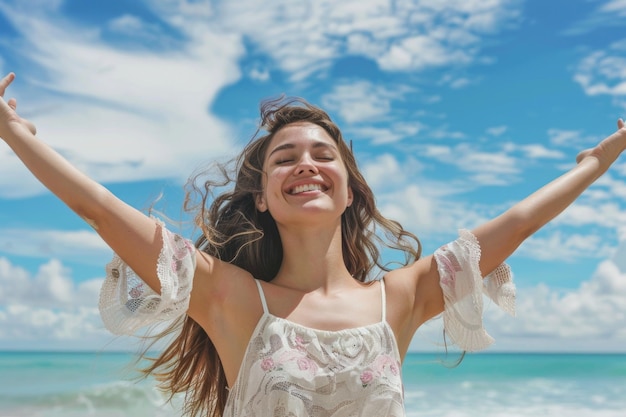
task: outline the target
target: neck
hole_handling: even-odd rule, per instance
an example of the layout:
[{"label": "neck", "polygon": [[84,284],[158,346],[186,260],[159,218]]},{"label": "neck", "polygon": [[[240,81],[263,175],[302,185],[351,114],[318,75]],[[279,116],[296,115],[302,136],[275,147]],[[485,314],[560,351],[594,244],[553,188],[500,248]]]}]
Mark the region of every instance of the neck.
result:
[{"label": "neck", "polygon": [[329,292],[342,286],[354,284],[355,280],[350,275],[343,261],[341,224],[340,219],[334,227],[327,228],[319,227],[298,228],[296,232],[279,226],[279,230],[283,248],[283,260],[280,269],[273,283],[307,292],[318,290]]}]

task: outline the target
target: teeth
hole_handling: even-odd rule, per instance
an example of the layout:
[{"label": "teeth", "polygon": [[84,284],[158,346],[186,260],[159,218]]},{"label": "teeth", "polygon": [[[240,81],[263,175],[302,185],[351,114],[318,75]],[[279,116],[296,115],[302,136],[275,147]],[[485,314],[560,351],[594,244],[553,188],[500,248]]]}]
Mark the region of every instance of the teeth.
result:
[{"label": "teeth", "polygon": [[323,187],[319,184],[305,184],[303,185],[297,186],[293,189],[292,194],[297,194],[308,191],[312,191],[317,190],[321,191]]}]

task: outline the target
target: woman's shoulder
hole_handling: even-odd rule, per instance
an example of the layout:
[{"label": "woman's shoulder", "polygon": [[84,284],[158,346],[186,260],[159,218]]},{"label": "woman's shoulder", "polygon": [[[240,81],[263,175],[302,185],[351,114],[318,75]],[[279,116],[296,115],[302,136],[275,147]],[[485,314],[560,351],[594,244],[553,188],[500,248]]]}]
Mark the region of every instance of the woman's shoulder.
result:
[{"label": "woman's shoulder", "polygon": [[[442,304],[442,296],[437,265],[433,255],[428,255],[407,266],[388,272],[384,278],[387,291],[387,298],[405,325],[412,331],[423,322],[438,312]],[[393,310],[388,316],[393,317]]]},{"label": "woman's shoulder", "polygon": [[411,289],[415,289],[420,281],[428,280],[430,278],[437,278],[437,267],[433,255],[428,255],[421,258],[414,262],[402,267],[394,269],[386,273],[384,277],[386,287],[393,289],[397,288],[399,291]]}]

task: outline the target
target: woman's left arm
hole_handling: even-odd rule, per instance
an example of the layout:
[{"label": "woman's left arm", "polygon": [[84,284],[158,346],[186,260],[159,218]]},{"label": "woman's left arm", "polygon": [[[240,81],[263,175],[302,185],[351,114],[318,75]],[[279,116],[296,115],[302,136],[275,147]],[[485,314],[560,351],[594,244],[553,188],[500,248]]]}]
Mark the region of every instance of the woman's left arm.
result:
[{"label": "woman's left arm", "polygon": [[483,276],[487,275],[508,258],[518,247],[523,241],[563,211],[612,165],[626,148],[626,128],[624,122],[621,118],[618,122],[618,131],[603,140],[594,148],[583,151],[577,156],[577,165],[572,169],[532,194],[509,209],[499,216],[477,227],[472,232],[477,238],[481,248],[480,270]]}]

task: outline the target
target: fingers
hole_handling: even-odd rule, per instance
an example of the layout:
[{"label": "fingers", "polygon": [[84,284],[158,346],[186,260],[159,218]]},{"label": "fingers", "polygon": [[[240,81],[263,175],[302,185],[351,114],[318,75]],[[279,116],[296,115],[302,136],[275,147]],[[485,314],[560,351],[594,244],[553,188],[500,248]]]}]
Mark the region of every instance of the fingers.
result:
[{"label": "fingers", "polygon": [[619,129],[623,128],[625,125],[625,124],[624,120],[620,118],[617,122],[618,128]]},{"label": "fingers", "polygon": [[0,80],[0,96],[4,96],[5,91],[6,89],[11,83],[15,78],[15,74],[12,72],[8,74],[5,77]]}]

